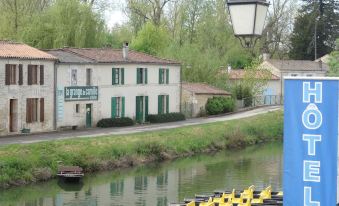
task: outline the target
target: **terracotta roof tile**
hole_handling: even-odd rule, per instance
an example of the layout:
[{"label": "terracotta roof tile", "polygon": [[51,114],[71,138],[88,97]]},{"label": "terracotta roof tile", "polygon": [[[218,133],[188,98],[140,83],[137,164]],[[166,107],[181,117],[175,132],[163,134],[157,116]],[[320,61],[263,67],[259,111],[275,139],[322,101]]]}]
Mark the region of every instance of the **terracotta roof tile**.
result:
[{"label": "terracotta roof tile", "polygon": [[202,83],[182,83],[182,89],[198,94],[204,94],[221,95],[230,95],[232,94],[228,92],[210,85],[209,85]]},{"label": "terracotta roof tile", "polygon": [[52,55],[37,49],[29,46],[25,44],[12,42],[13,41],[0,41],[0,58],[13,58],[28,59],[47,60],[57,60],[55,59],[57,58]]},{"label": "terracotta roof tile", "polygon": [[[157,57],[143,53],[129,50],[128,59],[124,59],[122,49],[102,48],[64,48],[62,49],[54,50],[51,52],[57,56],[61,62],[68,63],[75,63],[72,61],[76,59],[74,57],[66,57],[67,52],[69,56],[71,55],[75,55],[83,59],[78,59],[79,63],[80,63],[86,59],[86,61],[91,61],[95,63],[143,63],[160,64],[164,64],[168,65],[172,64],[179,65],[180,63],[176,61],[171,60]],[[65,53],[59,55],[54,51],[62,51]],[[73,59],[70,62],[66,59]],[[62,58],[59,57],[62,56]]]},{"label": "terracotta roof tile", "polygon": [[[277,80],[281,79],[277,76],[273,74],[266,70],[262,71],[256,71],[255,74],[255,78],[258,79],[266,79],[268,77],[270,81],[271,80]],[[245,78],[246,74],[246,70],[242,69],[238,69],[234,70],[231,70],[229,74],[229,79],[234,80],[239,80]],[[271,76],[268,76],[269,74]]]}]

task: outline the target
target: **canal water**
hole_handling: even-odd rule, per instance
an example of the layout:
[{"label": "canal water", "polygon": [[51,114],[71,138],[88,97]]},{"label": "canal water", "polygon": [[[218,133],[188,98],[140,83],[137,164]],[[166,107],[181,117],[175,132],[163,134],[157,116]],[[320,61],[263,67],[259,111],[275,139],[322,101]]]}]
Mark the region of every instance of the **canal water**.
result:
[{"label": "canal water", "polygon": [[185,198],[194,197],[194,194],[207,194],[217,190],[221,190],[242,189],[254,184],[259,190],[271,184],[273,190],[282,190],[282,143],[275,143],[266,145],[251,147],[241,151],[231,152],[221,152],[211,155],[202,155],[159,164],[154,164],[131,169],[118,170],[111,172],[98,173],[91,175],[86,175],[81,185],[65,185],[55,180],[44,183],[8,189],[0,192],[0,206],[7,206],[120,206],[167,206],[168,203],[181,201]]}]

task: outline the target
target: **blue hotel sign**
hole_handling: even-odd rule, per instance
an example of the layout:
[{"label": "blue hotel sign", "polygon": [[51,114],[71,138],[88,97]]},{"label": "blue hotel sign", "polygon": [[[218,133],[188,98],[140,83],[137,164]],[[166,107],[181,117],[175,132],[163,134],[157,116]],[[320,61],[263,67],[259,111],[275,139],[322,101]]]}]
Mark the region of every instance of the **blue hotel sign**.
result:
[{"label": "blue hotel sign", "polygon": [[283,184],[284,192],[284,206],[335,206],[337,203],[337,191],[338,131],[339,83],[339,79],[302,79],[290,78],[285,80],[284,139],[284,180]]}]

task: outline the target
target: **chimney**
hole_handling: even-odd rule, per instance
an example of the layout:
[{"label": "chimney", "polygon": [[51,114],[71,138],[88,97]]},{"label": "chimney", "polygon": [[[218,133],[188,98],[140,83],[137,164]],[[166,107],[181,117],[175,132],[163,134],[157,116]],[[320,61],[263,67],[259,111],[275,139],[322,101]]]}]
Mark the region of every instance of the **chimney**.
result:
[{"label": "chimney", "polygon": [[227,72],[230,73],[232,69],[231,65],[228,65]]},{"label": "chimney", "polygon": [[124,42],[123,47],[123,59],[126,60],[128,59],[129,47],[129,43],[128,42]]},{"label": "chimney", "polygon": [[263,61],[266,61],[270,59],[270,54],[268,53],[263,53]]}]

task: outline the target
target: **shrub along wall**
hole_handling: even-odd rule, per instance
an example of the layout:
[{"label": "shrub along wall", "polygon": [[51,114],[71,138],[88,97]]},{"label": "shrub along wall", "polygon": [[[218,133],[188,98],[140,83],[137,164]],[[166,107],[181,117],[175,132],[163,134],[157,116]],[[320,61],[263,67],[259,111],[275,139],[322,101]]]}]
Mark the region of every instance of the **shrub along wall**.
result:
[{"label": "shrub along wall", "polygon": [[209,115],[214,115],[231,112],[234,111],[235,107],[235,102],[233,98],[225,97],[212,97],[214,98],[209,98],[206,104],[206,110]]},{"label": "shrub along wall", "polygon": [[247,118],[236,120],[178,128],[160,131],[127,135],[63,140],[45,142],[23,145],[10,145],[0,147],[0,187],[8,187],[12,185],[18,185],[25,184],[37,181],[43,181],[55,177],[57,170],[57,162],[62,161],[64,165],[76,165],[80,166],[87,172],[92,172],[100,170],[106,170],[124,167],[128,167],[153,161],[158,161],[192,155],[196,153],[200,153],[220,150],[224,149],[241,148],[246,146],[269,141],[281,140],[283,133],[283,113],[279,111]]},{"label": "shrub along wall", "polygon": [[103,119],[99,121],[98,120],[97,127],[105,128],[112,127],[119,127],[130,126],[134,125],[134,121],[131,118],[125,117],[121,118],[109,118]]},{"label": "shrub along wall", "polygon": [[149,114],[148,119],[150,122],[151,123],[161,123],[170,122],[181,121],[185,120],[185,115],[181,113],[170,113],[166,114],[150,115]]}]

